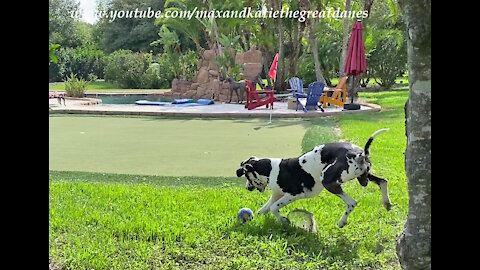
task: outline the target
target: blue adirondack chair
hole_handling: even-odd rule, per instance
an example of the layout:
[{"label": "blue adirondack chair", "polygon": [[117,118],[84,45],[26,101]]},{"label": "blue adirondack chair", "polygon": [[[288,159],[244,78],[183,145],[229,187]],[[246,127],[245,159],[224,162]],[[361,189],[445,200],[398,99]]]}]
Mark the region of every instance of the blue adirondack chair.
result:
[{"label": "blue adirondack chair", "polygon": [[320,109],[324,113],[324,109],[320,106],[318,106],[318,104],[319,100],[323,93],[324,86],[325,86],[323,82],[317,82],[319,81],[309,84],[308,88],[308,92],[305,107],[304,105],[300,103],[301,107],[304,112],[308,112],[307,107],[312,107],[316,109]]},{"label": "blue adirondack chair", "polygon": [[294,77],[290,78],[289,82],[291,89],[292,94],[296,99],[296,112],[298,109],[299,103],[301,107],[302,106],[299,100],[299,98],[307,98],[307,94],[304,93],[303,88],[303,81],[297,77]]}]

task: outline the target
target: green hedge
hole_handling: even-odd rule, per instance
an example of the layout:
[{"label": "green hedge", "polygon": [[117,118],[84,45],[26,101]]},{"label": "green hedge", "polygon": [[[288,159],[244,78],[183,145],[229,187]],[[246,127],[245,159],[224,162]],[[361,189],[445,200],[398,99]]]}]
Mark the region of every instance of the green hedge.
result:
[{"label": "green hedge", "polygon": [[105,80],[115,84],[122,88],[145,89],[169,88],[174,75],[169,71],[164,68],[170,64],[163,61],[159,61],[158,57],[154,58],[152,54],[148,53],[135,53],[129,50],[118,50],[109,55],[105,60]]},{"label": "green hedge", "polygon": [[93,77],[100,78],[104,78],[104,61],[105,55],[103,51],[94,48],[86,47],[71,48],[67,47],[64,48],[60,47],[56,53],[58,59],[58,63],[51,63],[49,67],[49,82],[65,81],[67,76],[73,73],[79,78],[87,80]]}]

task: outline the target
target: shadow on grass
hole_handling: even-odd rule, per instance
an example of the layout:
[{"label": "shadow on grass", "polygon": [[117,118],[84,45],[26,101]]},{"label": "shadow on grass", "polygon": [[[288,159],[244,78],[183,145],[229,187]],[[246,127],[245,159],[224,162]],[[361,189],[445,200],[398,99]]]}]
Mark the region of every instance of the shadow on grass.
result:
[{"label": "shadow on grass", "polygon": [[293,252],[302,252],[313,259],[319,256],[337,261],[340,257],[344,262],[358,257],[358,245],[347,237],[341,230],[334,230],[334,234],[328,239],[322,239],[319,233],[308,232],[301,228],[293,226],[288,226],[281,224],[272,214],[268,214],[262,218],[252,221],[245,224],[237,222],[227,229],[225,233],[237,232],[242,234],[257,237],[260,242],[266,242],[271,241],[275,242],[279,240],[286,243],[286,253],[290,254]]}]

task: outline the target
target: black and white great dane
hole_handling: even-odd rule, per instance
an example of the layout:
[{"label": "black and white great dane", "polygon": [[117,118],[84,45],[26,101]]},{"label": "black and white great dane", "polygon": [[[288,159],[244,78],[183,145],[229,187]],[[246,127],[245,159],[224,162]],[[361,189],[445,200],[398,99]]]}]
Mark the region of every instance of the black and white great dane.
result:
[{"label": "black and white great dane", "polygon": [[387,180],[375,176],[370,173],[371,165],[369,157],[369,148],[372,142],[377,135],[389,129],[380,129],[371,135],[364,148],[347,142],[328,143],[314,147],[311,151],[296,158],[283,159],[279,158],[263,158],[251,157],[240,164],[241,168],[236,171],[237,177],[246,176],[246,189],[250,191],[257,190],[263,193],[268,186],[272,191],[271,199],[258,211],[258,214],[267,214],[270,210],[282,223],[289,224],[289,220],[280,214],[279,209],[299,199],[306,198],[312,198],[318,195],[324,188],[342,199],[347,206],[345,213],[337,223],[340,228],[346,225],[348,216],[358,203],[341,189],[341,185],[347,181],[357,178],[360,184],[365,187],[370,180],[380,186],[382,197],[382,203],[387,210],[391,209],[391,203],[388,194]]}]

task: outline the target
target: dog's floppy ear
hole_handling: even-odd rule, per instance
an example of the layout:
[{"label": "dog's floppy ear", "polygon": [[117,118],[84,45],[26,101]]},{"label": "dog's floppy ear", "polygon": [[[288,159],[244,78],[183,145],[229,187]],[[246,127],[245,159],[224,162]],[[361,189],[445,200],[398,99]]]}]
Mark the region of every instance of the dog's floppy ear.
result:
[{"label": "dog's floppy ear", "polygon": [[245,170],[244,168],[240,168],[238,169],[237,169],[236,173],[237,177],[240,177],[244,175],[245,174]]},{"label": "dog's floppy ear", "polygon": [[250,164],[246,164],[245,167],[246,171],[249,172],[254,172],[255,171],[253,166]]},{"label": "dog's floppy ear", "polygon": [[358,179],[358,180],[361,185],[361,186],[366,187],[368,184],[369,179],[368,178],[367,174],[364,174],[356,178]]}]

